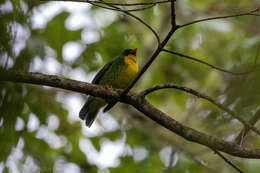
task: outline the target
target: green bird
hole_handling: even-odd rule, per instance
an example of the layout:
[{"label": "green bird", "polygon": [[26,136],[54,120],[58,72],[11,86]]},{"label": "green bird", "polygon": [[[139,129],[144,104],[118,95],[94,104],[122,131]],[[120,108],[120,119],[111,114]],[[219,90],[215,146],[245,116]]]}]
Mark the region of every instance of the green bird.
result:
[{"label": "green bird", "polygon": [[[115,88],[125,89],[125,88],[129,86],[136,76],[138,72],[138,63],[136,58],[136,54],[137,48],[135,49],[128,49],[124,50],[122,54],[115,59],[106,64],[97,74],[94,78],[92,82],[93,84],[97,84],[109,86]],[[85,120],[86,126],[90,127],[96,118],[100,108],[106,105],[108,103],[103,99],[98,97],[90,96],[89,96],[86,102],[82,108],[79,113],[79,117],[83,120]],[[114,105],[113,102],[112,105]]]}]

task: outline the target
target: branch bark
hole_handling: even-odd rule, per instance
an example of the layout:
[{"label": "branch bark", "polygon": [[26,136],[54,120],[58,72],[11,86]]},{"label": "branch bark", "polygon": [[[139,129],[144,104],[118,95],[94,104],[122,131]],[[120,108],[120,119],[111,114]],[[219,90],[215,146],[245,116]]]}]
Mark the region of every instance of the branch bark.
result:
[{"label": "branch bark", "polygon": [[257,134],[260,135],[260,130],[255,127],[249,122],[249,123],[238,115],[238,114],[222,104],[219,103],[209,96],[187,87],[181,86],[172,83],[170,84],[165,84],[159,85],[149,88],[145,90],[140,93],[143,97],[152,92],[163,89],[167,89],[172,88],[184,91],[191,94],[203,99],[204,99],[210,102],[216,106],[220,109],[226,112],[239,121],[245,126],[248,131],[251,129],[252,130]]},{"label": "branch bark", "polygon": [[52,75],[46,75],[38,73],[32,73],[12,71],[0,71],[0,81],[7,81],[32,84],[43,85],[64,89],[81,93],[88,94],[98,97],[107,98],[111,98],[118,101],[131,105],[151,119],[155,121],[159,124],[173,132],[181,136],[187,140],[204,145],[218,151],[222,151],[231,155],[246,158],[260,158],[260,149],[253,149],[243,148],[240,146],[231,142],[228,142],[206,134],[202,133],[191,128],[183,125],[166,114],[156,108],[152,105],[139,93],[127,93],[124,98],[120,96],[123,90],[108,88],[107,87],[78,81]]}]

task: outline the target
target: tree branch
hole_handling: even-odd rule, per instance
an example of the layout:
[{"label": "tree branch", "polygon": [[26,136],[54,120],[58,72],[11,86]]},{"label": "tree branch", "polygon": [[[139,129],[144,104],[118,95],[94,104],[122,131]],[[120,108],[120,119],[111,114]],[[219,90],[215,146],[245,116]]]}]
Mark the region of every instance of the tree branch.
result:
[{"label": "tree branch", "polygon": [[171,24],[174,29],[176,26],[176,20],[175,7],[175,0],[171,0]]},{"label": "tree branch", "polygon": [[159,35],[157,33],[154,29],[140,18],[134,15],[128,11],[126,10],[124,10],[114,5],[112,5],[103,1],[104,0],[101,0],[99,1],[104,3],[104,4],[114,8],[118,11],[125,13],[125,14],[134,18],[144,25],[153,33],[157,40],[159,46],[161,44]]},{"label": "tree branch", "polygon": [[260,158],[260,149],[253,149],[243,148],[240,146],[231,142],[228,142],[209,135],[205,134],[183,125],[164,113],[159,110],[149,103],[142,95],[134,93],[128,93],[125,97],[121,97],[122,90],[115,89],[88,83],[78,81],[52,75],[46,75],[38,73],[17,72],[13,71],[5,71],[1,70],[0,73],[0,81],[8,81],[24,83],[41,85],[45,85],[68,90],[82,93],[104,98],[104,99],[109,98],[134,106],[138,110],[143,113],[148,117],[155,121],[159,124],[173,132],[181,136],[187,140],[207,146],[215,150],[221,151],[235,156],[246,158]]},{"label": "tree branch", "polygon": [[214,20],[219,19],[231,18],[235,17],[246,16],[260,16],[260,14],[255,14],[256,11],[257,13],[260,9],[260,7],[259,7],[254,10],[247,12],[238,14],[230,15],[223,16],[213,17],[202,19],[193,21],[179,26],[179,28],[181,28],[194,24],[206,21]]},{"label": "tree branch", "polygon": [[204,94],[200,93],[197,91],[190,88],[181,86],[174,84],[161,84],[163,85],[158,85],[154,87],[147,89],[140,93],[143,97],[148,94],[155,91],[162,89],[167,89],[172,88],[176,89],[181,90],[194,95],[200,98],[202,98],[209,101],[210,102],[215,105],[222,110],[228,113],[234,118],[235,118],[241,122],[245,127],[252,130],[259,135],[260,135],[260,130],[255,127],[246,121],[242,118],[236,113],[231,110],[227,107],[219,103],[212,98]]},{"label": "tree branch", "polygon": [[223,69],[219,67],[217,67],[213,65],[199,59],[186,55],[180,53],[165,49],[161,49],[165,52],[176,55],[180,57],[182,57],[190,60],[195,61],[208,66],[219,71],[227,73],[234,75],[243,75],[253,72],[254,70],[246,72],[234,72]]}]

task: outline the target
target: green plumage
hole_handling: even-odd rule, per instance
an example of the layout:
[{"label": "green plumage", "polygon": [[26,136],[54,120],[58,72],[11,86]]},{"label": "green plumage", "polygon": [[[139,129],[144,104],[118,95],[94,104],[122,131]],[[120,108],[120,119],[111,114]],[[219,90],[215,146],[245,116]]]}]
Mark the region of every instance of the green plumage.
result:
[{"label": "green plumage", "polygon": [[[129,85],[136,75],[129,71],[129,64],[127,64],[124,57],[131,53],[132,49],[127,49],[117,58],[108,63],[99,71],[95,77],[92,82],[94,84],[99,84],[104,85],[111,86],[114,88],[119,88],[123,89],[127,87]],[[105,100],[97,97],[89,96],[86,102],[82,108],[79,114],[79,116],[83,121],[84,119],[86,124],[89,128],[95,120],[100,108],[104,106],[107,102]],[[134,57],[135,55],[135,51],[137,50],[134,50]]]}]

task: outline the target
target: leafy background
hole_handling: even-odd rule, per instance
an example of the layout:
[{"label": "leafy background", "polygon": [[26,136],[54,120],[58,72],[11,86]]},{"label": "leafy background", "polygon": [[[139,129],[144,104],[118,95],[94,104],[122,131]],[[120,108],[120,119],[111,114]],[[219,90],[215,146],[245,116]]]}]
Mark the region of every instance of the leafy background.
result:
[{"label": "leafy background", "polygon": [[[145,117],[130,106],[119,104],[106,114],[100,113],[98,119],[89,130],[78,117],[78,113],[85,100],[85,96],[75,93],[49,87],[0,82],[0,172],[96,172],[100,173],[117,172],[197,172],[201,173],[214,172],[236,172],[230,166],[206,147],[189,142],[163,128]],[[141,67],[146,62],[156,46],[156,41],[151,32],[138,22],[118,12],[110,11],[95,7],[85,3],[29,1],[19,0],[0,0],[0,66],[7,69],[38,72],[63,76],[78,80],[90,82],[97,71],[106,63],[118,55],[126,48],[138,48],[138,60]],[[246,71],[252,69],[255,63],[260,63],[256,58],[260,37],[260,17],[246,16],[229,19],[205,22],[187,27],[177,31],[166,47],[171,50],[193,56],[220,67],[234,71]],[[217,71],[200,64],[165,53],[161,53],[153,64],[137,84],[133,91],[140,91],[155,85],[172,82],[192,88],[207,94],[239,113],[245,119],[250,119],[259,108],[260,104],[260,71],[248,75],[234,76]],[[150,102],[179,121],[186,125],[211,135],[230,141],[234,139],[243,127],[240,123],[211,104],[188,94],[170,89],[156,92],[148,96]],[[182,24],[196,19],[227,14],[232,14],[251,10],[260,5],[259,0],[232,0],[196,1],[189,0],[176,2],[177,23]],[[156,29],[161,37],[165,36],[170,26],[169,4],[162,4],[150,9],[134,13]],[[260,172],[259,160],[235,158],[225,155],[247,172],[254,173]],[[260,144],[260,139],[251,132],[245,141],[244,146],[257,148]]]}]

